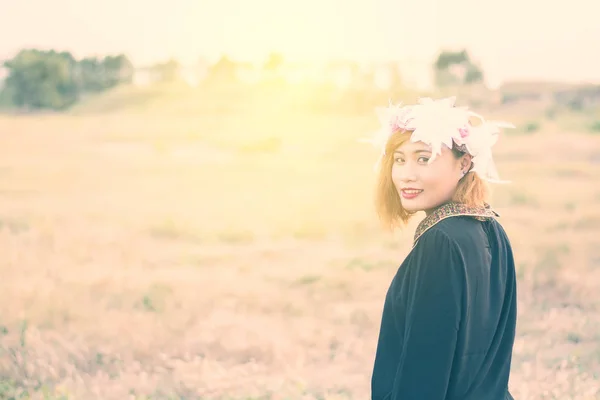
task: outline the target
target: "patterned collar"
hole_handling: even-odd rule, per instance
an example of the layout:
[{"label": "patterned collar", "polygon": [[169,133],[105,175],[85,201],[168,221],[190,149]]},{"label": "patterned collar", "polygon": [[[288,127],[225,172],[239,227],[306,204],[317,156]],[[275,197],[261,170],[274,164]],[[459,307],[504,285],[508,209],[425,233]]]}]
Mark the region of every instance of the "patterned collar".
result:
[{"label": "patterned collar", "polygon": [[444,204],[436,209],[429,215],[422,220],[417,227],[414,237],[413,247],[415,246],[419,238],[429,229],[441,221],[447,218],[457,216],[470,216],[482,221],[489,220],[490,218],[499,217],[499,215],[487,204],[482,207],[474,207],[466,205],[462,203],[449,202]]}]

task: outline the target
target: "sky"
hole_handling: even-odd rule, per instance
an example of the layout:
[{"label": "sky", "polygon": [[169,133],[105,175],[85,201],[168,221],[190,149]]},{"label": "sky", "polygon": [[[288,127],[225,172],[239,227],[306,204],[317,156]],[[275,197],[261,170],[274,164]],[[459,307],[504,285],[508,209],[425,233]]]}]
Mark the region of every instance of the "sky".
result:
[{"label": "sky", "polygon": [[0,59],[8,58],[25,46],[70,51],[77,57],[125,52],[136,65],[144,65],[174,57],[185,63],[196,62],[201,56],[213,61],[224,53],[235,59],[258,62],[264,60],[269,52],[278,51],[291,60],[320,61],[333,58],[349,58],[361,62],[388,60],[397,60],[426,68],[441,49],[455,50],[465,48],[482,67],[491,86],[510,80],[541,80],[600,83],[600,23],[595,16],[600,15],[600,0],[541,1],[536,0],[185,0],[0,0]]}]

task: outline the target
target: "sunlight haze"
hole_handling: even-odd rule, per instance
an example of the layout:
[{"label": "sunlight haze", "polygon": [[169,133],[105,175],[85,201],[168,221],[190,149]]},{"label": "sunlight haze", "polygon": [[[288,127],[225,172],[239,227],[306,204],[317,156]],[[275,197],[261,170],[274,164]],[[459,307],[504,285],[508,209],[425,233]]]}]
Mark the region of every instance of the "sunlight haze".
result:
[{"label": "sunlight haze", "polygon": [[[501,353],[512,350],[508,372],[506,356],[488,368],[516,400],[600,400],[600,45],[599,0],[544,1],[516,0],[0,0],[0,399],[81,400],[378,400],[374,365],[388,321],[413,338],[409,316],[432,323],[429,337],[451,345],[448,349],[393,340],[391,363],[403,360],[411,379],[426,369],[432,352],[479,361],[488,346],[479,340],[474,353],[461,325],[439,325],[439,311],[456,302],[442,287],[455,285],[448,267],[464,282],[475,282],[475,300],[494,306],[491,295],[506,291],[519,312],[515,331],[510,324]],[[419,162],[408,170],[391,157],[404,142],[424,141],[445,134],[442,165]],[[443,375],[453,399],[478,397],[471,368],[459,381],[438,366],[426,371],[432,383]],[[412,302],[399,297],[397,314],[386,319],[391,289],[399,283],[412,294],[427,289],[426,309],[405,307]],[[443,239],[462,267],[422,256],[423,234]],[[392,218],[406,216],[405,192],[396,190],[399,176],[417,190],[409,219],[392,231]],[[439,98],[453,109],[395,108],[426,101]],[[486,185],[484,173],[487,158],[505,184]],[[470,338],[488,334],[499,318],[485,318]],[[484,283],[506,277],[518,283],[493,290]],[[392,370],[388,387],[403,387],[404,374]],[[467,300],[455,314],[464,319],[476,315]],[[460,228],[436,224],[461,215]],[[470,265],[471,253],[482,250],[481,265]],[[497,251],[514,266],[498,268]],[[432,393],[429,382],[411,392]],[[397,281],[415,275],[425,281]]]},{"label": "sunlight haze", "polygon": [[482,66],[491,84],[505,80],[528,79],[600,82],[600,55],[594,50],[600,41],[600,26],[594,16],[598,14],[598,3],[592,0],[576,0],[552,4],[538,0],[493,2],[469,0],[446,1],[436,0],[375,0],[371,1],[309,0],[298,2],[267,0],[244,1],[240,0],[172,0],[168,1],[108,0],[97,2],[78,0],[25,0],[17,2],[0,0],[0,58],[7,58],[23,47],[38,47],[70,50],[78,57],[124,52],[139,66],[173,57],[189,64],[203,57],[213,60],[224,54],[240,60],[261,62],[271,50],[281,52],[287,59],[318,60],[349,58],[359,61],[396,59],[427,66],[441,48],[466,48]]}]

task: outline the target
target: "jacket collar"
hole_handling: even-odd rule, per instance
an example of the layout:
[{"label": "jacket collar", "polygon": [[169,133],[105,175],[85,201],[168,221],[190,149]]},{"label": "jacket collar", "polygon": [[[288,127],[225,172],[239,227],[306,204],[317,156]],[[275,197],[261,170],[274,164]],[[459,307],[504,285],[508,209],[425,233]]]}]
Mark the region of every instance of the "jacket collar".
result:
[{"label": "jacket collar", "polygon": [[415,246],[419,238],[429,229],[446,218],[458,216],[470,216],[482,221],[489,220],[490,218],[499,217],[499,214],[492,209],[488,203],[479,207],[469,206],[463,203],[449,202],[440,206],[422,220],[417,227],[414,236],[413,247]]}]

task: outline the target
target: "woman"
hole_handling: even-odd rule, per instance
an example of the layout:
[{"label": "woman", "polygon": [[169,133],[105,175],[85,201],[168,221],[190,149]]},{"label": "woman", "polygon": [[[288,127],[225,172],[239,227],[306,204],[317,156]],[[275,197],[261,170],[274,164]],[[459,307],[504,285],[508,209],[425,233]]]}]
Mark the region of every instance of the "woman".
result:
[{"label": "woman", "polygon": [[381,112],[384,128],[379,136],[382,152],[377,198],[378,211],[384,223],[392,228],[405,224],[416,212],[425,211],[425,216],[416,229],[413,248],[399,268],[390,285],[385,300],[371,383],[372,400],[496,400],[513,399],[508,390],[508,384],[516,325],[516,279],[512,249],[506,233],[496,219],[498,215],[488,206],[486,181],[499,182],[491,154],[500,127],[513,127],[508,123],[490,122],[464,108],[454,107],[454,98],[438,100],[421,99],[418,104],[410,106],[391,106]]}]

